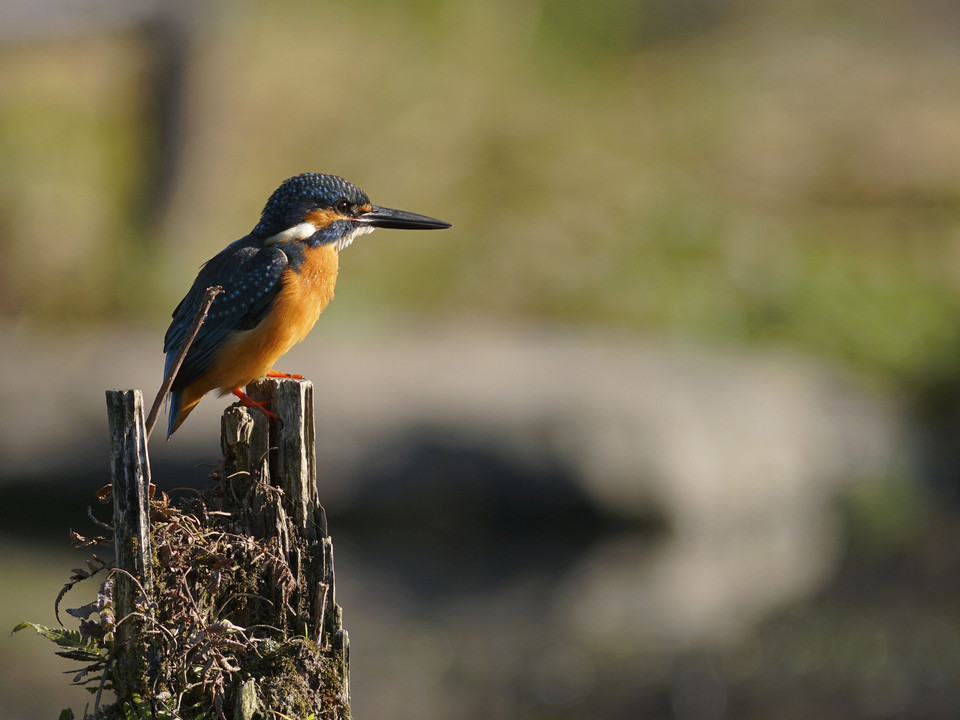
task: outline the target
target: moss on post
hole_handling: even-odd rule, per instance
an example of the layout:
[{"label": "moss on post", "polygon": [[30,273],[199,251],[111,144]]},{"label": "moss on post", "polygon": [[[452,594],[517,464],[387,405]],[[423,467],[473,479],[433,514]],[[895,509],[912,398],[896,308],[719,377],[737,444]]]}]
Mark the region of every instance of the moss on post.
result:
[{"label": "moss on post", "polygon": [[253,396],[269,400],[279,420],[271,423],[261,411],[236,406],[226,409],[222,423],[223,464],[213,475],[215,486],[176,502],[164,493],[148,501],[149,476],[139,393],[116,393],[111,411],[117,563],[115,574],[117,609],[129,617],[118,625],[109,674],[117,691],[117,703],[100,711],[101,718],[123,717],[132,710],[171,711],[178,717],[247,720],[263,717],[313,717],[331,720],[349,720],[349,640],[341,625],[342,611],[336,603],[332,544],[316,489],[312,386],[308,381],[266,380],[249,389]]}]

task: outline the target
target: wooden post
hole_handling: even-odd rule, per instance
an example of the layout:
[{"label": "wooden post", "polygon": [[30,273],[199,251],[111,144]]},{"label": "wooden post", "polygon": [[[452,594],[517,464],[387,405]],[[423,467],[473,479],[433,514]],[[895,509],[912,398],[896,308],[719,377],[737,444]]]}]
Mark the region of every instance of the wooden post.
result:
[{"label": "wooden post", "polygon": [[[269,422],[259,410],[235,406],[228,408],[223,417],[222,440],[226,474],[233,477],[234,493],[258,476],[271,486],[280,490],[279,499],[272,502],[254,489],[245,506],[254,536],[274,539],[285,554],[296,581],[296,589],[285,610],[275,594],[273,607],[250,619],[250,623],[285,628],[297,635],[303,635],[305,628],[323,659],[320,687],[324,688],[324,704],[316,709],[319,717],[341,720],[349,719],[349,638],[342,626],[342,609],[336,604],[333,544],[327,533],[325,513],[318,500],[313,412],[313,385],[307,381],[269,378],[247,386],[248,396],[259,401],[266,400],[279,419]],[[269,458],[264,450],[269,445]]]},{"label": "wooden post", "polygon": [[265,717],[314,717],[325,720],[350,720],[349,687],[349,642],[335,594],[333,548],[317,493],[312,384],[306,381],[268,379],[247,388],[252,398],[266,400],[279,419],[270,422],[260,410],[233,405],[223,413],[221,444],[223,458],[216,485],[176,505],[165,494],[154,501],[153,554],[151,548],[149,485],[150,477],[140,391],[107,392],[113,465],[114,524],[117,565],[114,602],[118,621],[115,666],[111,673],[118,702],[139,713],[147,697],[153,712],[173,702],[178,713],[188,707],[212,707],[216,715],[241,720]]},{"label": "wooden post", "polygon": [[318,514],[322,516],[322,509],[319,504],[316,477],[316,464],[313,389],[311,382],[280,379],[264,379],[248,386],[248,395],[256,401],[266,401],[279,419],[271,424],[271,447],[275,453],[271,459],[274,482],[284,492],[287,508],[295,525],[305,532],[308,539],[313,540],[326,536],[326,525],[317,526]]},{"label": "wooden post", "polygon": [[150,470],[146,442],[142,393],[138,390],[113,390],[106,393],[110,442],[114,530],[117,574],[114,583],[115,614],[118,624],[116,631],[116,664],[114,684],[118,698],[135,693],[142,695],[147,693],[151,671],[151,655],[144,633],[144,614],[153,591],[149,521],[149,502]]}]

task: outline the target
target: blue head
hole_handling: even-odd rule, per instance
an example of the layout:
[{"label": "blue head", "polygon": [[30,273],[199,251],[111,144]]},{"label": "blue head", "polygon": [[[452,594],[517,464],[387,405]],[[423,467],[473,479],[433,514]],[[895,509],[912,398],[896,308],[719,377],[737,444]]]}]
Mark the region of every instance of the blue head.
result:
[{"label": "blue head", "polygon": [[269,244],[295,242],[302,242],[312,246],[331,243],[339,250],[350,244],[357,236],[370,232],[378,227],[405,229],[438,229],[450,227],[449,223],[413,213],[375,206],[361,189],[338,176],[315,173],[307,173],[288,178],[273,193],[263,209],[260,221],[251,233]]}]

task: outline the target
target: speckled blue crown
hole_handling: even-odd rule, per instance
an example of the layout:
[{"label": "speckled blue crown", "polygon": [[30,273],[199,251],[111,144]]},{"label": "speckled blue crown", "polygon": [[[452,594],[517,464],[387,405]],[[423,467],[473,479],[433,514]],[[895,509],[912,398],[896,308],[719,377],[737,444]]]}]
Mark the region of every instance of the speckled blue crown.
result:
[{"label": "speckled blue crown", "polygon": [[331,208],[339,201],[345,200],[354,205],[363,205],[369,203],[368,197],[361,189],[339,176],[317,173],[304,173],[287,179],[273,192],[262,211],[260,221],[253,230],[254,234],[266,237],[282,231],[301,222],[307,212],[319,208]]}]

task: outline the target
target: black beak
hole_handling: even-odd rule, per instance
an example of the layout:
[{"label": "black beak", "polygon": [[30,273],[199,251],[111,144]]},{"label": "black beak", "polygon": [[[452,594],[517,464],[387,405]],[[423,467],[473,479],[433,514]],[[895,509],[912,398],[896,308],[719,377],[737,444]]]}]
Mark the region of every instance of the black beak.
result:
[{"label": "black beak", "polygon": [[426,216],[410,212],[376,206],[373,206],[372,210],[357,217],[357,221],[379,228],[408,229],[442,229],[452,227],[449,223]]}]

